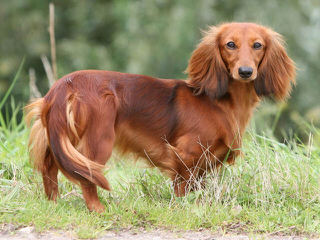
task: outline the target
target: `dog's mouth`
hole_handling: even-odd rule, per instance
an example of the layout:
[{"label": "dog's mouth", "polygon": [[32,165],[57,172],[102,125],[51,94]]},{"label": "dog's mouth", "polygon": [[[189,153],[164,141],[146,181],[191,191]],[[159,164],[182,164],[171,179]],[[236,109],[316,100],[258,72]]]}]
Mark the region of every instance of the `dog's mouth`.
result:
[{"label": "dog's mouth", "polygon": [[239,76],[241,75],[235,74],[230,74],[230,75],[233,79],[241,82],[246,83],[254,81],[257,77],[256,75],[254,76],[248,77],[250,78],[244,77]]},{"label": "dog's mouth", "polygon": [[256,78],[257,77],[253,78],[245,78],[239,77],[241,78],[237,79],[238,81],[245,82],[251,82],[255,80]]}]

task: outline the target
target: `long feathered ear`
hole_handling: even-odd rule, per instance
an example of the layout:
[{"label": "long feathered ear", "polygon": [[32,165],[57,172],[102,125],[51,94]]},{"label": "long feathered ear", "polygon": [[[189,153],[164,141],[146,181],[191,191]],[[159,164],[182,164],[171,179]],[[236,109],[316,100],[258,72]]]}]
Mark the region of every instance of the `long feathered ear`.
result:
[{"label": "long feathered ear", "polygon": [[220,98],[226,94],[228,89],[228,83],[229,79],[227,70],[225,65],[221,57],[218,40],[218,28],[212,26],[209,31],[205,33],[204,37],[200,43],[194,51],[190,59],[186,72],[189,76],[188,85],[194,89],[194,93],[197,95],[204,93],[212,99]]},{"label": "long feathered ear", "polygon": [[288,56],[285,50],[284,45],[284,41],[281,35],[269,29],[266,29],[267,34],[266,51],[258,70],[258,76],[254,83],[255,88],[256,92],[259,96],[274,96],[276,99],[281,100],[285,99],[290,93],[291,89],[291,83],[294,84],[295,82],[295,67],[294,63]]}]

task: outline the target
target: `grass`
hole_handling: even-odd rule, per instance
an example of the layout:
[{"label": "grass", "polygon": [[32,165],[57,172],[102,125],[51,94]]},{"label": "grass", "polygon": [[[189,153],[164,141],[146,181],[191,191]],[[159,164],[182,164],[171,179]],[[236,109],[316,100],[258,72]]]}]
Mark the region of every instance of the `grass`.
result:
[{"label": "grass", "polygon": [[41,176],[34,172],[29,162],[27,151],[27,140],[28,132],[23,123],[18,124],[16,120],[11,120],[7,125],[2,122],[0,132],[0,223],[10,223],[20,226],[26,226],[33,225],[39,231],[51,229],[67,230],[72,232],[80,238],[89,238],[96,237],[105,230],[118,230],[124,228],[138,229],[142,227],[148,229],[156,228],[179,229],[194,229],[205,228],[214,231],[243,231],[251,233],[269,233],[280,232],[284,234],[320,234],[320,148],[310,143],[306,145],[291,141],[286,144],[282,144],[273,139],[250,132],[245,138],[243,147],[244,157],[238,159],[235,165],[223,167],[219,173],[214,171],[208,176],[206,188],[192,193],[182,198],[175,198],[170,181],[155,169],[146,169],[134,164],[129,160],[116,159],[116,154],[108,164],[110,168],[106,173],[113,189],[113,192],[99,191],[100,197],[107,210],[102,214],[91,213],[86,209],[79,187],[72,184],[61,175],[59,177],[59,187],[61,198],[55,203],[46,200],[43,189]]},{"label": "grass", "polygon": [[[312,129],[317,145],[311,136],[309,143],[305,145],[294,139],[283,144],[271,137],[262,136],[251,131],[244,137],[243,150],[244,156],[237,159],[235,166],[225,166],[218,172],[213,170],[206,179],[206,188],[193,192],[182,198],[175,197],[170,181],[155,169],[143,168],[129,159],[121,159],[115,154],[108,164],[110,168],[106,173],[113,189],[112,193],[99,189],[99,195],[107,210],[102,214],[92,213],[88,211],[82,198],[79,187],[72,184],[63,176],[59,174],[59,183],[60,197],[56,203],[47,201],[43,189],[41,176],[34,172],[29,162],[27,146],[28,131],[23,122],[18,122],[19,106],[11,99],[10,108],[6,108],[5,115],[0,114],[0,224],[13,224],[18,227],[32,225],[39,231],[51,229],[69,231],[81,238],[91,238],[96,237],[105,230],[119,230],[124,228],[137,229],[150,229],[157,228],[195,230],[202,228],[223,232],[230,232],[300,234],[320,235],[320,145],[320,130]],[[20,74],[19,70],[5,96],[0,103],[0,111]]]}]

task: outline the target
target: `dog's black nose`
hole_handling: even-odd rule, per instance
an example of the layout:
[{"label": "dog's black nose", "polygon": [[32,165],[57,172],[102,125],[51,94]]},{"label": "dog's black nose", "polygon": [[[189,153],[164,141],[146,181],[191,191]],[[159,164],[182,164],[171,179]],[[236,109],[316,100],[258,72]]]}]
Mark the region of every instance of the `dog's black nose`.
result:
[{"label": "dog's black nose", "polygon": [[238,72],[242,79],[243,78],[248,78],[252,75],[253,71],[253,69],[251,67],[243,66],[239,68],[238,71]]}]

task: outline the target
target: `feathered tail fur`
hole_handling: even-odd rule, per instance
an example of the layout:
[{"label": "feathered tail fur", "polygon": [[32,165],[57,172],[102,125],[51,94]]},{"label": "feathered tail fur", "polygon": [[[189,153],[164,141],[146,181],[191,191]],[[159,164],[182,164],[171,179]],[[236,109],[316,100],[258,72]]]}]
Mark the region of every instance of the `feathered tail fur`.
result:
[{"label": "feathered tail fur", "polygon": [[[107,190],[110,190],[109,184],[102,172],[104,166],[89,159],[79,152],[69,138],[73,138],[67,129],[73,129],[74,135],[76,135],[74,119],[72,113],[68,104],[64,104],[51,102],[44,98],[40,98],[26,106],[26,121],[28,126],[31,126],[29,141],[30,158],[33,163],[34,168],[43,174],[51,163],[45,161],[54,161],[60,170],[72,181],[78,183],[81,181],[87,180]],[[51,153],[53,157],[46,157]]]}]

